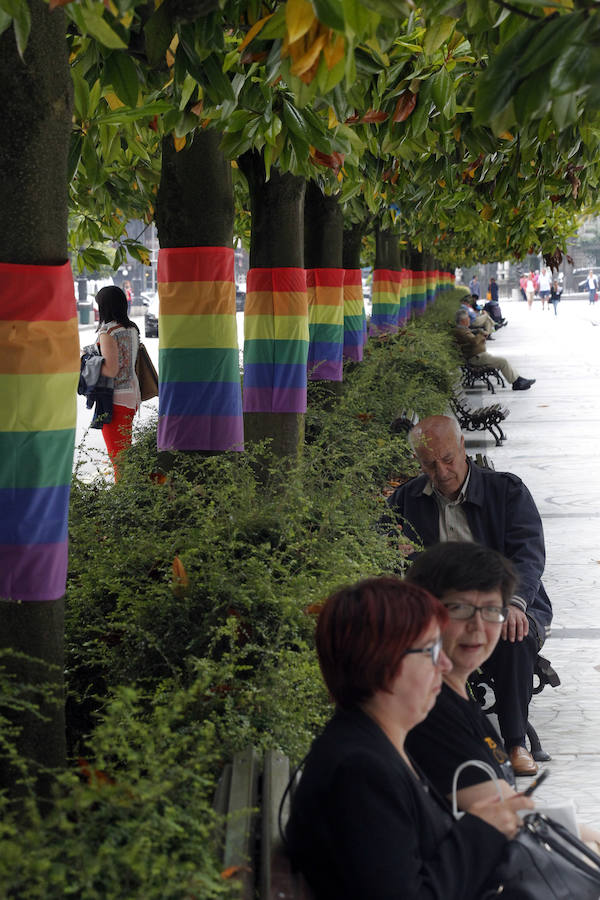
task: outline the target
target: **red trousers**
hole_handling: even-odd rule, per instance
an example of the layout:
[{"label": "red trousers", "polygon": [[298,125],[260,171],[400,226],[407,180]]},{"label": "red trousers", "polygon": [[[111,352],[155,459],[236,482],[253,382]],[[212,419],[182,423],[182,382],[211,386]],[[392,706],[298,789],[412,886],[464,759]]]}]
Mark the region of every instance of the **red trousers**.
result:
[{"label": "red trousers", "polygon": [[116,462],[116,457],[120,451],[130,446],[132,442],[132,421],[136,410],[119,405],[114,405],[112,420],[109,424],[102,425],[102,432],[110,459],[112,461],[115,473],[115,481],[118,477],[118,468]]}]

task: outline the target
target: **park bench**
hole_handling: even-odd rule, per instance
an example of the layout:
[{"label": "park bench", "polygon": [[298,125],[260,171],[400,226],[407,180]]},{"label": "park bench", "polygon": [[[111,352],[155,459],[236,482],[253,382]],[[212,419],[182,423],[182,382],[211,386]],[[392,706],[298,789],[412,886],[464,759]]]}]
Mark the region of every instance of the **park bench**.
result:
[{"label": "park bench", "polygon": [[509,416],[509,410],[498,404],[494,404],[479,408],[470,408],[466,394],[459,388],[448,401],[461,428],[470,431],[489,431],[495,439],[496,446],[501,446],[506,436],[500,424]]},{"label": "park bench", "polygon": [[236,885],[235,893],[239,900],[292,900],[314,900],[314,896],[301,874],[293,871],[279,833],[280,805],[281,809],[281,827],[285,828],[289,813],[290,799],[299,777],[294,778],[290,791],[281,804],[290,779],[290,767],[288,758],[277,750],[266,750],[263,758],[255,748],[250,747],[234,755],[233,763],[226,764],[217,786],[213,805],[216,812],[226,818],[221,840],[221,848],[224,874]]},{"label": "park bench", "polygon": [[[493,678],[487,673],[479,669],[468,679],[475,698],[485,710],[486,714],[493,714],[495,707],[495,699],[489,702],[489,694],[494,692]],[[560,685],[560,678],[548,659],[538,653],[534,670],[534,680],[533,695],[538,694],[547,686],[556,687]],[[527,735],[530,745],[530,751],[534,759],[538,762],[544,762],[551,759],[548,753],[543,750],[538,734],[531,722],[527,724]],[[475,458],[475,463],[483,468],[495,469],[492,461],[479,452]],[[550,633],[550,629],[546,629],[546,639]]]},{"label": "park bench", "polygon": [[393,420],[390,426],[390,432],[401,434],[406,434],[419,422],[419,415],[413,410],[406,410],[405,408],[397,418]]},{"label": "park bench", "polygon": [[465,388],[475,388],[480,381],[484,383],[489,391],[494,395],[495,389],[491,379],[495,379],[497,385],[504,387],[505,382],[499,370],[491,366],[486,365],[482,366],[474,366],[467,362],[461,366],[462,376],[462,386]]},{"label": "park bench", "polygon": [[[493,695],[494,689],[493,678],[487,673],[479,669],[469,678],[469,684],[475,698],[483,708],[486,714],[492,714],[495,710],[495,699],[490,703],[488,699],[490,691]],[[550,661],[538,653],[534,670],[534,680],[533,695],[538,694],[548,685],[555,688],[561,683],[558,675],[551,665]],[[550,761],[551,757],[542,747],[540,739],[534,726],[528,720],[526,733],[529,741],[531,754],[536,762]]]}]

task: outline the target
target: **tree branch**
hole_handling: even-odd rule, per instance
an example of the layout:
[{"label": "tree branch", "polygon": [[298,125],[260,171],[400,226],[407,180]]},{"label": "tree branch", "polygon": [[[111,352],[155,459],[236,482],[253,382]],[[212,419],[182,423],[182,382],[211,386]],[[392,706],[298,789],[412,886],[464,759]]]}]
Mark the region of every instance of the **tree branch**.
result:
[{"label": "tree branch", "polygon": [[493,0],[493,2],[503,8],[523,17],[536,21],[540,21],[541,17],[537,16],[534,14],[527,12],[516,7],[510,3],[506,2],[506,0]]}]

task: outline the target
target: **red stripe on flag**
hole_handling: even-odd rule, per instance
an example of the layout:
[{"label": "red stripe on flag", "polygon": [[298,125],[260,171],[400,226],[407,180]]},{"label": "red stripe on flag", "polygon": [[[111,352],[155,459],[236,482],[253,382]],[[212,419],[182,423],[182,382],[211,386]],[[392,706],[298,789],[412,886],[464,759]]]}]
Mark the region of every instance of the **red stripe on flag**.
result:
[{"label": "red stripe on flag", "polygon": [[279,292],[306,292],[306,273],[303,268],[291,267],[278,267],[276,268],[250,268],[247,277],[247,293],[272,291]]},{"label": "red stripe on flag", "polygon": [[375,269],[373,273],[373,284],[379,281],[391,281],[399,283],[401,282],[403,275],[402,271],[385,269]]},{"label": "red stripe on flag", "polygon": [[330,287],[341,287],[344,283],[344,274],[345,270],[341,268],[330,268],[320,267],[306,270],[307,287],[323,286]]},{"label": "red stripe on flag", "polygon": [[158,283],[189,282],[234,281],[234,248],[218,246],[219,247],[200,247],[168,248],[160,249],[159,254],[157,272]]},{"label": "red stripe on flag", "polygon": [[70,262],[57,266],[0,263],[0,319],[4,321],[66,321],[76,317],[76,306],[72,273]]}]

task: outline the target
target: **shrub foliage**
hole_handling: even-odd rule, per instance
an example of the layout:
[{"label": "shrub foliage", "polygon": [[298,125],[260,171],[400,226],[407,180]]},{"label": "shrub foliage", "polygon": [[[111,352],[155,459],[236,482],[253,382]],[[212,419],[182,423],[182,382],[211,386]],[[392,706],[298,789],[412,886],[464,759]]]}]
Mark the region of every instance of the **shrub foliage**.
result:
[{"label": "shrub foliage", "polygon": [[[388,536],[378,529],[387,483],[416,471],[404,436],[390,431],[391,421],[413,410],[421,417],[444,411],[459,361],[447,331],[458,294],[451,292],[398,335],[367,345],[364,363],[346,367],[343,392],[336,398],[317,384],[310,384],[305,447],[297,463],[269,457],[267,446],[248,447],[244,454],[207,455],[176,452],[166,467],[155,451],[155,427],[141,432],[127,457],[119,483],[73,481],[70,521],[70,564],[66,602],[66,676],[70,769],[57,778],[56,802],[42,819],[32,797],[25,819],[17,821],[1,797],[0,893],[6,897],[207,898],[228,894],[228,881],[222,877],[214,837],[218,830],[210,805],[215,781],[225,760],[243,746],[277,747],[299,761],[330,712],[313,649],[314,616],[322,599],[338,586],[373,574],[402,571],[402,560]],[[24,702],[15,689],[13,703]]]}]

